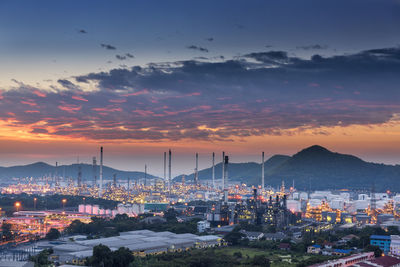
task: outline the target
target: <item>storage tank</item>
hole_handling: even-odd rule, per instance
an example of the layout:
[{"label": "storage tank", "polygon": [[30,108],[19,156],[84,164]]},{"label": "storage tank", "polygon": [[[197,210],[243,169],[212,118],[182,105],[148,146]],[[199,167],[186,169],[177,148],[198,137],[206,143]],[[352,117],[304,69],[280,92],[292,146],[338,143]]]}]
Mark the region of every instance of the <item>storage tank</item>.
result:
[{"label": "storage tank", "polygon": [[310,207],[316,207],[321,205],[322,203],[321,199],[310,199],[309,202]]},{"label": "storage tank", "polygon": [[287,200],[287,209],[291,211],[292,212],[300,212],[301,210],[301,205],[299,201],[295,200]]},{"label": "storage tank", "polygon": [[79,213],[84,213],[85,211],[85,205],[81,204],[78,206],[78,209]]},{"label": "storage tank", "polygon": [[369,201],[365,200],[356,200],[358,201],[354,201],[356,211],[357,210],[362,210],[367,209],[369,205]]},{"label": "storage tank", "polygon": [[359,194],[358,196],[358,200],[368,200],[369,198],[370,197],[366,194]]},{"label": "storage tank", "polygon": [[344,199],[338,198],[331,200],[329,204],[332,209],[336,209],[343,210],[344,206]]}]

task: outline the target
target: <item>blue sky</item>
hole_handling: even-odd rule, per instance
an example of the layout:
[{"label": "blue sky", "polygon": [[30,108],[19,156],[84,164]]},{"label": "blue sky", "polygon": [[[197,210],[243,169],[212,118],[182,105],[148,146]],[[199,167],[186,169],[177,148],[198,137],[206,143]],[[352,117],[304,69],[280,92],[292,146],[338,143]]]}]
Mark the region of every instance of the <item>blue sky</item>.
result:
[{"label": "blue sky", "polygon": [[[229,58],[241,54],[271,49],[288,51],[299,56],[307,56],[317,51],[296,49],[298,46],[322,45],[328,48],[318,52],[324,54],[345,53],[374,48],[389,47],[400,44],[400,5],[398,1],[255,1],[231,1],[0,1],[0,31],[2,38],[0,45],[1,69],[0,85],[9,86],[11,78],[28,82],[38,82],[48,84],[42,80],[52,79],[112,68],[122,64],[114,55],[121,53],[133,53],[135,59],[122,63],[127,65],[186,59],[198,56],[224,56]],[[208,53],[186,49],[190,44],[207,48]],[[99,47],[101,43],[110,44],[116,47],[116,51],[107,51]],[[79,34],[80,29],[86,30],[88,34]],[[214,38],[211,43],[205,38]]]},{"label": "blue sky", "polygon": [[101,143],[110,153],[110,164],[130,170],[132,161],[138,162],[135,168],[155,159],[160,160],[163,152],[171,148],[180,160],[182,171],[193,170],[185,161],[197,150],[208,165],[210,152],[226,150],[237,161],[258,160],[260,150],[268,151],[267,156],[278,153],[291,154],[305,147],[317,143],[336,151],[355,154],[369,160],[392,163],[399,162],[400,118],[399,72],[400,68],[400,2],[371,0],[299,1],[213,1],[0,1],[0,144],[6,147],[0,158],[7,165],[40,159],[46,161],[75,161],[77,155],[89,162]]}]

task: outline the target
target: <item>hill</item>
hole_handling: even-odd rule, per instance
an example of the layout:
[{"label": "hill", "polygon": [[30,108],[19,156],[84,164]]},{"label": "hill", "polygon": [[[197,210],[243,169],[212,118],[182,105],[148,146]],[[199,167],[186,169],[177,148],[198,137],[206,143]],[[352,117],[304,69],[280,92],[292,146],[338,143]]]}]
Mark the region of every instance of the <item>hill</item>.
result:
[{"label": "hill", "polygon": [[[291,157],[287,156],[275,155],[265,162],[265,184],[275,186],[280,185],[282,181],[290,185],[294,182],[296,187],[303,190],[340,189],[346,188],[351,189],[370,189],[374,183],[376,190],[384,191],[388,190],[395,191],[400,191],[400,165],[387,165],[367,162],[355,156],[337,153],[320,146],[316,145],[302,150]],[[261,180],[261,164],[257,163],[235,163],[229,165],[229,179],[233,181],[241,181],[250,184],[259,185]],[[211,175],[211,168],[199,171],[199,179],[210,179]],[[216,170],[216,178],[221,179],[221,163]],[[193,180],[193,174],[186,177]]]},{"label": "hill", "polygon": [[[78,175],[79,165],[81,168],[82,176],[82,180],[93,180],[93,170],[92,165],[88,164],[80,164],[64,165],[58,166],[56,171],[56,167],[43,162],[38,162],[31,164],[18,166],[6,167],[0,167],[0,180],[4,181],[4,180],[16,177],[18,178],[31,177],[36,178],[46,176],[55,176],[57,172],[59,176],[71,177],[75,179]],[[118,180],[126,180],[129,176],[129,178],[134,180],[144,178],[144,172],[128,171],[123,171],[108,167],[109,166],[103,166],[103,179],[111,179],[115,173]],[[147,174],[147,178],[155,178],[155,176]],[[99,166],[97,166],[97,177],[99,177]]]}]

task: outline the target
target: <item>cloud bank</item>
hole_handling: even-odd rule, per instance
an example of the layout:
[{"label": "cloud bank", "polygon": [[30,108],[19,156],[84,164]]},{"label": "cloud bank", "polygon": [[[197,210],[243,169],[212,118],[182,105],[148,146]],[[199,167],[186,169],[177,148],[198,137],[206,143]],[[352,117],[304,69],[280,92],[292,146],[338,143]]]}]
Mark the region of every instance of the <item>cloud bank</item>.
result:
[{"label": "cloud bank", "polygon": [[[46,91],[18,82],[16,88],[1,93],[0,106],[0,118],[12,127],[23,126],[29,128],[32,134],[44,134],[77,138],[115,140],[119,139],[160,141],[189,139],[214,141],[265,135],[286,135],[290,129],[316,129],[320,127],[379,124],[389,121],[396,113],[400,113],[400,76],[400,48],[386,48],[364,51],[354,54],[326,57],[315,55],[308,59],[290,56],[284,51],[270,51],[253,53],[221,62],[208,62],[193,60],[151,64],[145,67],[134,66],[130,68],[115,69],[105,72],[94,72],[68,79],[59,79],[53,91]],[[96,84],[96,90],[88,91],[82,90],[89,84]]]}]

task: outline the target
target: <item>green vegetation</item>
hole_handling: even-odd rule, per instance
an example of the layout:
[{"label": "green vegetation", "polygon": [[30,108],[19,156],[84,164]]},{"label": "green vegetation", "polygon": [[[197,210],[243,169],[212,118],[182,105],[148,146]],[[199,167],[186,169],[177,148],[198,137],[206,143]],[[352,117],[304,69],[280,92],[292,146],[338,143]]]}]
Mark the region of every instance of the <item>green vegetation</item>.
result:
[{"label": "green vegetation", "polygon": [[54,240],[58,239],[61,235],[59,231],[57,229],[53,228],[52,227],[46,235],[45,238],[49,240]]},{"label": "green vegetation", "polygon": [[99,218],[93,218],[91,222],[87,224],[83,223],[78,220],[73,221],[69,227],[65,231],[70,234],[86,234],[93,237],[100,236],[112,236],[119,235],[119,232],[138,230],[146,229],[159,232],[160,231],[169,231],[175,233],[197,233],[197,222],[201,219],[194,219],[187,222],[179,223],[176,221],[176,217],[171,216],[172,212],[167,212],[167,223],[158,223],[150,224],[146,223],[142,220],[146,217],[145,215],[135,218],[126,216],[126,214],[118,215],[113,220],[107,220]]},{"label": "green vegetation", "polygon": [[48,258],[53,252],[53,250],[51,249],[46,249],[42,251],[38,254],[39,255],[29,257],[29,261],[30,261],[34,262],[34,266],[37,267],[48,267],[53,266],[52,262],[49,261]]},{"label": "green vegetation", "polygon": [[134,261],[134,257],[130,251],[126,248],[120,248],[117,250],[112,252],[108,247],[100,244],[100,245],[93,247],[93,256],[87,259],[87,265],[97,267],[105,267],[109,266],[116,267],[124,267],[129,266],[130,263]]},{"label": "green vegetation", "polygon": [[209,267],[220,266],[260,266],[283,267],[290,267],[305,266],[335,258],[334,257],[315,255],[311,256],[307,256],[297,253],[289,253],[276,250],[269,250],[241,247],[226,247],[218,248],[196,249],[180,252],[173,252],[154,255],[148,255],[144,257],[134,257],[128,254],[128,250],[121,249],[112,253],[106,246],[101,245],[94,247],[93,256],[87,259],[87,264],[94,266],[124,266],[137,267],[141,266],[146,267],[160,267],[164,266],[181,267],[187,266],[192,267],[201,267],[205,266]]},{"label": "green vegetation", "polygon": [[2,241],[6,241],[13,240],[14,238],[14,234],[11,230],[12,225],[8,223],[3,223],[2,226]]}]

